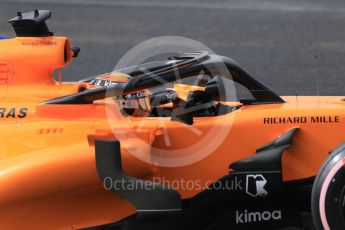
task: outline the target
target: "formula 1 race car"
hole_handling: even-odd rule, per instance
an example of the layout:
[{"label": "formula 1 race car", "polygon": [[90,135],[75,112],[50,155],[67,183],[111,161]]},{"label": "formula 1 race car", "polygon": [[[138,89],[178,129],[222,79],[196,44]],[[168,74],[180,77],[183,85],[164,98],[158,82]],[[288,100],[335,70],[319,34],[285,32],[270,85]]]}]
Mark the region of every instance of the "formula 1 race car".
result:
[{"label": "formula 1 race car", "polygon": [[[183,53],[162,61],[153,61],[123,68],[100,76],[86,78],[78,82],[62,82],[60,73],[55,81],[52,73],[68,65],[81,49],[71,46],[66,37],[54,37],[45,21],[51,17],[51,11],[37,10],[28,13],[19,13],[10,21],[16,33],[16,38],[0,40],[0,217],[1,229],[244,229],[345,229],[345,102],[343,96],[290,96],[280,97],[257,81],[230,58],[204,52]],[[247,96],[239,97],[241,88]]]}]

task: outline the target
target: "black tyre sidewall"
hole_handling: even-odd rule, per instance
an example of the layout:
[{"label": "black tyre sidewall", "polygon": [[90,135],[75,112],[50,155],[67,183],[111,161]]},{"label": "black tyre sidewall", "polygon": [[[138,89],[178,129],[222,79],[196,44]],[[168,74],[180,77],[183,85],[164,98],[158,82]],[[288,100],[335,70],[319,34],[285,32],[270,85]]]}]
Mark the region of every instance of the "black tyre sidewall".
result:
[{"label": "black tyre sidewall", "polygon": [[[317,230],[321,230],[325,229],[322,223],[320,208],[321,192],[325,182],[330,173],[336,169],[334,169],[339,163],[340,165],[339,161],[343,161],[345,157],[345,145],[343,144],[336,148],[332,153],[327,159],[320,169],[318,174],[315,179],[312,191],[311,202],[311,210],[314,224]],[[339,194],[332,194],[341,187],[343,188],[345,185],[345,176],[341,176],[343,182],[338,182],[338,178],[335,183],[329,184],[326,191],[325,204],[324,208],[326,213],[327,218],[327,207],[329,209],[327,202],[330,202],[330,197],[333,197],[335,195],[341,195]],[[332,230],[345,230],[345,225],[344,221],[334,223],[330,222],[329,218],[326,219]],[[334,179],[337,175],[339,176],[344,173],[340,171],[345,169],[344,167],[343,167],[336,171],[333,177]],[[340,215],[340,212],[338,212],[334,215]],[[336,216],[332,216],[332,218],[339,218]]]}]

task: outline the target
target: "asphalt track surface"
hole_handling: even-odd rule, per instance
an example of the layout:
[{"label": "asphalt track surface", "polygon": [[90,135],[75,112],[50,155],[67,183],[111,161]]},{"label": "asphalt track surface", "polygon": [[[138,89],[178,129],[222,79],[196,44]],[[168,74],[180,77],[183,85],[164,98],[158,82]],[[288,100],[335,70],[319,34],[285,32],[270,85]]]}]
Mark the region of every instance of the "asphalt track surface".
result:
[{"label": "asphalt track surface", "polygon": [[81,47],[80,57],[64,72],[64,80],[76,80],[112,70],[119,59],[131,48],[141,42],[154,37],[169,35],[187,37],[198,41],[209,47],[217,53],[231,57],[238,61],[242,66],[258,80],[276,92],[281,95],[312,95],[317,94],[319,85],[321,95],[345,95],[345,2],[341,0],[266,0],[248,0],[228,1],[224,0],[204,1],[193,0],[161,1],[154,0],[150,1],[130,0],[125,1],[95,0],[51,0],[0,0],[0,34],[9,37],[15,36],[7,20],[15,16],[17,11],[31,11],[35,9],[50,9],[53,13],[53,18],[48,21],[49,26],[56,35],[68,36],[74,45]]}]

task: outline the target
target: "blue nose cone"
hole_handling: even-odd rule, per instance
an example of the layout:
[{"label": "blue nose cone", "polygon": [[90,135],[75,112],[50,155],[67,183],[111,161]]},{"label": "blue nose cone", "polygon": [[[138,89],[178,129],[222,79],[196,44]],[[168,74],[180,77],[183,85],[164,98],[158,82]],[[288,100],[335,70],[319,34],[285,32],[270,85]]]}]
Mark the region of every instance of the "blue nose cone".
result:
[{"label": "blue nose cone", "polygon": [[8,39],[6,37],[0,36],[0,40],[3,40]]}]

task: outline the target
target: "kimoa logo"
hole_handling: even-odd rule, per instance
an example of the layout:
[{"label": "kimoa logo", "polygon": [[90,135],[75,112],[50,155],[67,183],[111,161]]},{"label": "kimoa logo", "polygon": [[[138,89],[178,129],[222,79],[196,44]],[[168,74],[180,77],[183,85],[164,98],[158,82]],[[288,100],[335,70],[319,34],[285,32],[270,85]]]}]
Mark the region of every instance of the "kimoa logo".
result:
[{"label": "kimoa logo", "polygon": [[260,212],[261,211],[253,212],[249,212],[246,210],[243,211],[245,212],[236,211],[236,224],[240,224],[249,223],[266,221],[275,220],[281,220],[282,218],[281,210],[268,211],[264,211]]}]

